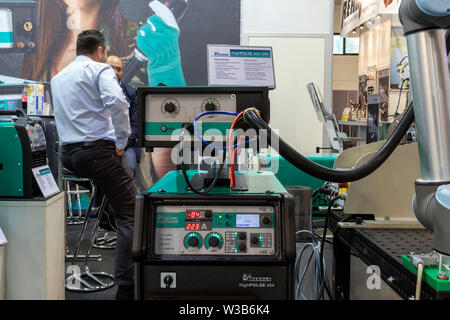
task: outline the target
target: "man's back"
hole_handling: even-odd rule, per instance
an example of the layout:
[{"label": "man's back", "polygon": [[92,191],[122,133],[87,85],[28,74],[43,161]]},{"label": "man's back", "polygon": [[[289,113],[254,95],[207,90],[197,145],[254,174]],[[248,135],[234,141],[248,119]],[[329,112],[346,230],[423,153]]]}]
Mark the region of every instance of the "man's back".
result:
[{"label": "man's back", "polygon": [[118,148],[123,147],[124,136],[128,137],[130,130],[129,125],[128,104],[116,79],[112,68],[106,64],[93,61],[89,57],[81,55],[53,78],[51,82],[56,121],[58,132],[62,145],[74,143],[101,140],[115,141],[118,136]]}]

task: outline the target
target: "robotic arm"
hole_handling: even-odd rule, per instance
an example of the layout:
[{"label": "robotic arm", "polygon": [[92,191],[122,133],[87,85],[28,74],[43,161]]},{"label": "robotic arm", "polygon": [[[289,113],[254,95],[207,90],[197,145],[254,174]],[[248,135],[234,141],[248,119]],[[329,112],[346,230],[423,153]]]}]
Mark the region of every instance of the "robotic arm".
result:
[{"label": "robotic arm", "polygon": [[421,179],[416,180],[416,193],[413,200],[413,209],[419,221],[427,228],[435,232],[434,249],[445,256],[450,256],[450,91],[448,63],[448,52],[446,48],[446,32],[450,25],[450,0],[403,0],[399,13],[404,29],[407,40],[409,60],[411,73],[411,83],[421,168]]}]

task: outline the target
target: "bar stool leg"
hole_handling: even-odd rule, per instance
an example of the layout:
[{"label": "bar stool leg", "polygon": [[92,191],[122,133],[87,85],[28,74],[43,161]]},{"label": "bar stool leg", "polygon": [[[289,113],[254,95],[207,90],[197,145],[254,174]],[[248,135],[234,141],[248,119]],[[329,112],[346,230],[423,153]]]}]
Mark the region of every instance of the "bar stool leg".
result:
[{"label": "bar stool leg", "polygon": [[[67,202],[69,210],[69,217],[67,217],[67,224],[70,225],[77,225],[82,224],[84,220],[81,214],[81,211],[80,202],[78,202],[79,207],[78,209],[79,213],[78,217],[73,216],[72,198],[72,194],[70,186],[70,180],[65,180],[67,198]],[[78,184],[76,185],[77,189],[77,198],[79,198],[79,194],[78,193],[79,191]]]},{"label": "bar stool leg", "polygon": [[110,234],[111,232],[103,230],[99,230],[100,233],[103,232],[103,235],[98,237],[94,240],[94,248],[103,249],[115,249],[117,238],[117,236],[111,235]]},{"label": "bar stool leg", "polygon": [[[84,272],[79,273],[75,267],[73,273],[66,280],[66,289],[71,291],[86,292],[91,292],[103,290],[112,287],[114,284],[114,276],[104,272],[90,272],[89,268],[87,264],[98,229],[104,207],[106,203],[106,198],[103,197],[98,216],[90,240],[90,244],[83,263]],[[88,218],[91,212],[94,200],[96,197],[97,189],[91,180],[92,191],[86,216],[78,242],[73,261],[74,266],[77,259],[82,239],[83,239],[87,224]],[[89,277],[90,282],[86,281]],[[75,282],[75,286],[71,284]],[[100,277],[106,280],[101,280]]]}]

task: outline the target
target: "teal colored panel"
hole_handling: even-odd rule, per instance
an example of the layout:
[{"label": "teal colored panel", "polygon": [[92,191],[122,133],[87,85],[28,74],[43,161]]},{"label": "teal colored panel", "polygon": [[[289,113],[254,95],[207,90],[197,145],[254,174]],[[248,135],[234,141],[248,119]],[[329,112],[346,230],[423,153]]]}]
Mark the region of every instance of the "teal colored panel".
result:
[{"label": "teal colored panel", "polygon": [[[282,185],[272,172],[267,171],[263,172],[259,171],[260,172],[249,171],[251,172],[241,172],[248,175],[249,179],[249,188],[245,191],[236,191],[226,187],[217,187],[210,191],[211,194],[266,194],[270,191],[275,194],[287,193],[286,189]],[[187,185],[184,179],[182,172],[178,171],[171,171],[151,187],[147,192],[156,193],[164,190],[164,193],[177,194],[193,194],[193,192],[186,190]],[[187,172],[189,179],[191,179],[199,171],[191,170]]]},{"label": "teal colored panel", "polygon": [[230,56],[233,57],[242,57],[261,58],[270,58],[271,56],[271,51],[269,50],[247,50],[235,49],[231,49],[230,52]]},{"label": "teal colored panel", "polygon": [[184,228],[185,224],[185,214],[183,213],[165,213],[157,212],[156,217],[156,228]]},{"label": "teal colored panel", "polygon": [[0,43],[13,43],[13,32],[0,32]]},{"label": "teal colored panel", "polygon": [[[268,161],[268,170],[274,173],[275,175],[284,187],[291,186],[306,186],[311,188],[311,192],[322,186],[325,181],[314,177],[300,170],[280,156],[267,156],[265,157]],[[307,153],[302,155],[304,156],[313,162],[328,168],[333,168],[336,159],[338,155],[333,153],[327,154],[309,154]]]},{"label": "teal colored panel", "polygon": [[21,142],[13,122],[0,122],[0,129],[1,145],[2,152],[0,152],[0,162],[1,166],[0,175],[0,196],[5,197],[19,197],[23,196],[23,171],[22,148]]},{"label": "teal colored panel", "polygon": [[[184,123],[180,122],[145,122],[145,135],[158,135],[169,136],[173,134],[175,130],[180,130]],[[219,130],[223,135],[227,134],[227,130],[229,130],[231,126],[231,122],[218,123],[202,122],[200,133],[212,129]]]}]

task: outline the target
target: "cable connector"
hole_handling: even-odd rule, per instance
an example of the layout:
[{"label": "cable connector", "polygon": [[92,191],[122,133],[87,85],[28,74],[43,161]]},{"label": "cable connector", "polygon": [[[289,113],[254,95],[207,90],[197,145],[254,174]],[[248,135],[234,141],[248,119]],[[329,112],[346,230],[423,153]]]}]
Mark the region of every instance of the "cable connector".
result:
[{"label": "cable connector", "polygon": [[247,108],[247,109],[243,111],[243,119],[247,124],[248,122],[246,120],[246,114],[251,111],[255,112],[259,117],[261,117],[260,110],[257,109],[257,108],[251,107],[253,108]]},{"label": "cable connector", "polygon": [[439,262],[439,256],[438,254],[433,252],[434,253],[422,254],[410,254],[411,262],[417,268],[419,264],[423,264],[425,267],[436,266],[437,266]]}]

